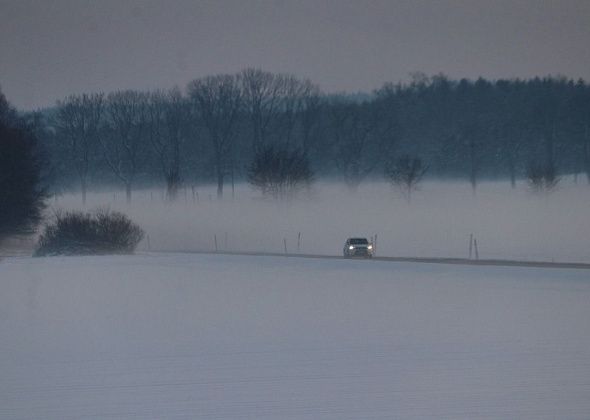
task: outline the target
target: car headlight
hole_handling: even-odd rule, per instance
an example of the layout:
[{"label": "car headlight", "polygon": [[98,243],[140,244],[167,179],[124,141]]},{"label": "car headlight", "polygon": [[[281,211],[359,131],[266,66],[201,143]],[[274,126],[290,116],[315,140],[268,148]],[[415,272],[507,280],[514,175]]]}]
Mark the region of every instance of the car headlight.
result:
[{"label": "car headlight", "polygon": [[349,250],[353,250],[354,248],[355,247],[351,245],[350,247],[349,245]]},{"label": "car headlight", "polygon": [[369,250],[372,250],[373,248],[372,244],[371,246],[370,244],[368,247]]}]

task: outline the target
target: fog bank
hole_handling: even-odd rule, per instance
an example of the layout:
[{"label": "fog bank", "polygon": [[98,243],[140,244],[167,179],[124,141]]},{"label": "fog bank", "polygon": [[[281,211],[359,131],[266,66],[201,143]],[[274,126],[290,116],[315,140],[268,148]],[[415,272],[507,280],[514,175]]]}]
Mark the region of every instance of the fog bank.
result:
[{"label": "fog bank", "polygon": [[[480,258],[497,258],[527,260],[581,262],[590,261],[590,220],[587,215],[590,204],[590,188],[585,183],[575,184],[565,179],[559,189],[550,194],[533,194],[522,182],[513,191],[507,182],[482,183],[474,196],[466,182],[425,182],[409,203],[385,183],[366,183],[354,193],[340,184],[323,182],[316,184],[310,194],[288,201],[264,200],[246,184],[237,184],[234,199],[230,188],[226,189],[224,200],[216,200],[214,187],[202,187],[183,190],[175,203],[165,202],[162,190],[146,190],[134,192],[132,204],[126,204],[123,191],[90,194],[86,208],[106,207],[126,213],[142,226],[147,235],[138,250],[165,251],[214,251],[216,237],[218,250],[241,251],[284,252],[284,238],[289,252],[334,255],[340,255],[346,237],[377,235],[377,254],[383,256],[451,257],[468,257],[470,234],[477,239]],[[59,209],[82,209],[81,198],[75,194],[68,194],[51,201],[51,211]],[[301,245],[297,250],[299,232]]]}]

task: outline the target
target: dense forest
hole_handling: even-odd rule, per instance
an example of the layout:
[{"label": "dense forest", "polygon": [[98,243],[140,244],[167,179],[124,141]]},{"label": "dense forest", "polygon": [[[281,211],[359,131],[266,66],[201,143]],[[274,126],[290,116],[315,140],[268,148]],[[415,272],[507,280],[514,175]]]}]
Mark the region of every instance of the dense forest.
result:
[{"label": "dense forest", "polygon": [[554,77],[525,80],[451,80],[443,75],[428,77],[417,73],[409,83],[387,84],[371,94],[328,95],[310,81],[248,68],[238,74],[209,76],[191,81],[185,89],[145,92],[128,90],[109,93],[74,94],[58,101],[54,107],[25,115],[47,152],[55,190],[76,189],[85,193],[86,188],[117,184],[126,189],[129,200],[134,188],[150,185],[164,185],[172,199],[179,187],[201,183],[216,183],[220,196],[229,182],[245,179],[256,154],[271,147],[294,151],[308,160],[315,178],[340,179],[353,189],[365,180],[383,178],[392,162],[402,157],[420,160],[428,178],[464,178],[475,190],[482,179],[503,179],[513,184],[536,170],[560,174],[584,175],[590,182],[590,87],[586,82]]}]

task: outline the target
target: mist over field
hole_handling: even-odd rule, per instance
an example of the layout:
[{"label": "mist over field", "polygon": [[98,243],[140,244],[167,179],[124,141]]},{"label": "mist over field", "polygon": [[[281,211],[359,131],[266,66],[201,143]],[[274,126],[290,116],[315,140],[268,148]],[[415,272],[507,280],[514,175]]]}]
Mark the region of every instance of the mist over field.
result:
[{"label": "mist over field", "polygon": [[[507,182],[483,182],[474,196],[467,182],[453,181],[425,181],[409,202],[386,182],[367,182],[353,192],[340,183],[318,182],[310,191],[290,200],[278,201],[264,198],[247,184],[236,184],[234,199],[229,189],[223,200],[217,200],[214,187],[200,187],[183,189],[175,202],[165,201],[163,190],[140,190],[135,193],[131,204],[126,203],[123,191],[90,193],[85,208],[78,194],[66,194],[55,198],[51,203],[51,210],[108,208],[126,213],[144,229],[147,235],[138,247],[138,251],[215,251],[215,236],[219,251],[284,252],[284,238],[289,253],[341,255],[345,238],[352,236],[377,237],[377,256],[439,257],[468,257],[470,234],[477,239],[480,258],[576,262],[590,262],[590,221],[587,216],[590,205],[590,191],[585,183],[574,184],[571,178],[564,178],[556,191],[548,194],[534,194],[523,181],[513,190]],[[299,232],[301,246],[297,250]]]}]

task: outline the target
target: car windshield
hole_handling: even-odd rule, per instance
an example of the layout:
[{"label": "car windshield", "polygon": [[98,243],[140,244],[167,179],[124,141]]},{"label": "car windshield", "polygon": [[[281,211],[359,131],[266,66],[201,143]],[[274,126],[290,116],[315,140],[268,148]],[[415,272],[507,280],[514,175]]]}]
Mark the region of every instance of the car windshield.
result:
[{"label": "car windshield", "polygon": [[353,245],[364,245],[368,244],[368,242],[366,238],[352,238],[348,241]]}]

